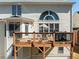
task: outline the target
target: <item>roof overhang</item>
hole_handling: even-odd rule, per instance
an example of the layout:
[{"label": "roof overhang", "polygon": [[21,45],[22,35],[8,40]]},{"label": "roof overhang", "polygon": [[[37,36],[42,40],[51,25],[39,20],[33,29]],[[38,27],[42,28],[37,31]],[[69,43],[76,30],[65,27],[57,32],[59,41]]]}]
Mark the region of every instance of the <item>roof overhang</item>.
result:
[{"label": "roof overhang", "polygon": [[34,20],[32,19],[27,18],[23,17],[7,17],[9,18],[5,18],[0,21],[9,22],[20,22],[33,24]]},{"label": "roof overhang", "polygon": [[37,5],[41,5],[41,4],[45,5],[45,4],[49,5],[53,5],[57,4],[58,6],[58,4],[63,5],[61,4],[66,5],[71,5],[75,3],[76,2],[48,2],[50,1],[46,2],[40,2],[42,1],[33,2],[35,1],[31,2],[27,1],[29,2],[0,2],[0,4],[5,5],[11,5],[15,4],[26,5],[24,4],[28,5],[27,4]]},{"label": "roof overhang", "polygon": [[40,4],[44,5],[45,4],[50,5],[54,5],[58,4],[63,5],[61,4],[67,5],[71,5],[75,3],[71,2],[27,2],[29,3],[25,2],[20,3],[23,4],[39,4],[40,6]]},{"label": "roof overhang", "polygon": [[5,23],[7,21],[0,19],[0,23]]}]

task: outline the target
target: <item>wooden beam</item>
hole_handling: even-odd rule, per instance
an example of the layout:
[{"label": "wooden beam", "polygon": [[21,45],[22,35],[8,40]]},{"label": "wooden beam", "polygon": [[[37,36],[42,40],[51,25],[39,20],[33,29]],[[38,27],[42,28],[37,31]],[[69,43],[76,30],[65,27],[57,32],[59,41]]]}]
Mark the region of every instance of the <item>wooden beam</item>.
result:
[{"label": "wooden beam", "polygon": [[73,59],[73,49],[74,45],[75,37],[76,36],[74,32],[72,36],[71,47],[70,54],[70,56],[71,54],[70,59]]},{"label": "wooden beam", "polygon": [[68,47],[66,46],[70,47],[71,45],[72,44],[67,44],[59,43],[55,43],[54,46],[61,47]]},{"label": "wooden beam", "polygon": [[19,47],[16,52],[19,52],[22,48],[23,47]]},{"label": "wooden beam", "polygon": [[45,54],[52,48],[50,47],[46,50]]},{"label": "wooden beam", "polygon": [[45,45],[43,48],[43,59],[45,59]]},{"label": "wooden beam", "polygon": [[16,46],[14,46],[14,59],[16,59]]},{"label": "wooden beam", "polygon": [[76,31],[75,33],[75,43],[77,43],[78,39],[78,35]]},{"label": "wooden beam", "polygon": [[32,33],[39,34],[73,34],[73,32],[42,32],[44,33],[40,32],[15,32],[15,34],[34,34]]},{"label": "wooden beam", "polygon": [[70,56],[71,54],[70,59],[73,59],[73,47],[71,47],[70,54]]},{"label": "wooden beam", "polygon": [[25,42],[17,42],[15,45],[18,47],[32,47],[31,43]]},{"label": "wooden beam", "polygon": [[15,45],[16,41],[16,37],[14,32],[13,34],[13,45]]},{"label": "wooden beam", "polygon": [[32,59],[33,49],[33,47],[31,47],[31,54],[30,59]]},{"label": "wooden beam", "polygon": [[37,48],[43,53],[43,52],[38,46]]},{"label": "wooden beam", "polygon": [[76,38],[77,36],[75,31],[72,36],[72,44],[74,47],[76,42]]}]

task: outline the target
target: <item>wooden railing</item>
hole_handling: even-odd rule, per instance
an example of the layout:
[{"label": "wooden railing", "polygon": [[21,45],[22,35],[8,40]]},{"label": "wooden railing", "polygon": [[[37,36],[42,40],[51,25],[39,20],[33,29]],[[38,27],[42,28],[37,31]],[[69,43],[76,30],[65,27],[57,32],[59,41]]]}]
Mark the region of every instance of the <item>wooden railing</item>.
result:
[{"label": "wooden railing", "polygon": [[[72,40],[74,45],[75,41],[75,34],[72,32],[46,32],[42,33],[36,32],[16,32],[12,35],[14,35],[14,45],[17,39],[16,36],[18,34],[22,35],[20,34],[32,34],[31,35],[31,37],[29,37],[29,35],[28,36],[28,38],[30,38],[33,40],[39,39],[40,38],[42,40],[46,38],[47,40],[51,39],[52,40],[55,42],[63,42],[67,43],[71,41],[72,43]],[[66,39],[65,40],[61,38],[59,41],[59,38],[56,38],[56,34],[59,34],[57,35],[63,34],[64,35],[65,34],[66,35]],[[70,38],[69,39],[67,35],[69,35]],[[22,36],[21,38],[17,38],[19,39],[23,38]],[[52,35],[50,36],[47,35]],[[41,35],[41,36],[40,37],[40,35]],[[50,37],[51,37],[52,38],[50,38]],[[26,39],[26,38],[25,37],[25,39]],[[73,40],[74,40],[74,41],[73,42]]]},{"label": "wooden railing", "polygon": [[[45,59],[45,54],[50,48],[46,51],[45,52],[45,47],[50,47],[51,46],[52,47],[57,46],[61,47],[59,46],[64,47],[70,46],[69,47],[71,48],[70,52],[71,50],[70,55],[71,53],[71,59],[72,59],[73,53],[73,46],[75,46],[75,41],[76,37],[75,39],[76,35],[76,34],[72,32],[46,32],[42,33],[36,32],[17,32],[13,33],[13,37],[15,39],[13,40],[14,44],[13,43],[14,47],[14,59],[16,59],[16,47],[37,47],[43,54],[43,59]],[[56,39],[57,39],[55,35],[57,34],[68,34],[67,37],[68,35],[67,39],[69,40],[60,41],[56,41]],[[17,33],[18,34],[31,34],[31,37],[26,38],[20,37],[22,38],[16,38]],[[47,36],[46,35],[50,34],[51,34],[52,37],[50,38],[48,38],[48,35],[47,38],[45,36],[44,38],[43,35]],[[25,40],[24,43],[19,43],[17,42],[22,42],[24,41],[19,41],[17,40],[22,40],[23,39],[27,40],[27,44]],[[38,36],[38,34],[42,35],[43,36],[41,38],[36,37],[37,34]],[[43,50],[40,49],[40,47],[43,47]],[[45,38],[47,39],[46,41]],[[31,40],[28,40],[29,39]],[[17,45],[17,43],[18,43],[18,44]]]}]

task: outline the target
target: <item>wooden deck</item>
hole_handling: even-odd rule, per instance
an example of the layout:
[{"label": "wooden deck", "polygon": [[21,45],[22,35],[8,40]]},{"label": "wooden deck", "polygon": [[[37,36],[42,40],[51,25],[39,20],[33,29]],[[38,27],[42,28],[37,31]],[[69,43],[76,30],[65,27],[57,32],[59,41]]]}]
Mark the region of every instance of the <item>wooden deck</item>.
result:
[{"label": "wooden deck", "polygon": [[[56,45],[57,47],[70,47],[71,48],[71,59],[73,59],[73,54],[72,53],[73,53],[73,46],[75,45],[75,37],[76,37],[75,33],[71,33],[71,32],[51,32],[51,33],[35,33],[34,31],[33,33],[17,32],[16,33],[13,33],[13,38],[14,40],[13,41],[14,42],[13,45],[14,45],[14,59],[17,59],[17,57],[16,57],[16,52],[17,52],[16,47],[37,47],[42,52],[42,55],[43,55],[43,59],[45,59],[45,53],[50,50],[51,47],[55,47]],[[71,34],[72,36],[71,37],[73,38],[70,41],[63,41],[63,42],[55,42],[55,38],[52,37],[51,39],[49,39],[47,38],[47,40],[42,40],[42,39],[38,40],[39,38],[38,39],[35,37],[36,34]],[[32,38],[20,38],[18,39],[16,38],[16,34],[32,34],[33,37]],[[49,49],[46,50],[45,47],[49,47]],[[41,46],[43,49],[40,49]],[[51,39],[53,39],[51,40]]]},{"label": "wooden deck", "polygon": [[19,42],[14,45],[17,47],[32,47],[31,43],[25,42]]},{"label": "wooden deck", "polygon": [[44,40],[41,42],[33,42],[33,46],[36,47],[53,47],[53,42],[49,42]]}]

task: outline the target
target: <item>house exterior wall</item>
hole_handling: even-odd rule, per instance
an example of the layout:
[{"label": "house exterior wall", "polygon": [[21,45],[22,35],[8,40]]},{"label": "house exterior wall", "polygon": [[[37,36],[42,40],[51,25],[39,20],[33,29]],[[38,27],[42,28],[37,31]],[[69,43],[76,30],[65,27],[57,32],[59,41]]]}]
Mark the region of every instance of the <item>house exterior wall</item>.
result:
[{"label": "house exterior wall", "polygon": [[5,5],[0,5],[0,19],[6,18],[11,16],[11,11],[12,13],[11,9],[11,6]]},{"label": "house exterior wall", "polygon": [[[66,6],[62,5],[64,6],[60,5],[59,6],[57,5],[49,5],[45,6],[47,5],[43,6],[39,5],[33,5],[35,6],[31,5],[29,6],[28,4],[28,6],[24,6],[22,7],[23,11],[22,17],[23,16],[24,17],[33,19],[37,21],[38,20],[39,20],[40,15],[45,11],[50,10],[54,12],[59,16],[59,20],[60,26],[59,31],[66,31],[70,32],[70,6]],[[38,6],[39,6],[39,7],[38,8]]]},{"label": "house exterior wall", "polygon": [[[57,5],[53,6],[55,5],[46,5],[48,6],[44,5],[46,6],[36,5],[23,5],[22,8],[22,16],[28,18],[38,21],[36,20],[39,20],[40,15],[45,11],[50,10],[56,13],[59,17],[60,26],[59,29],[61,31],[66,31],[70,32],[70,8],[71,6],[64,5],[66,6],[62,5],[64,6],[60,5],[59,6]],[[9,5],[6,6],[5,4],[4,6],[0,6],[0,18],[6,18],[12,16],[11,13],[12,13],[11,6],[12,5],[8,6]],[[38,8],[38,6],[39,6],[39,7]],[[38,29],[37,28],[37,30],[38,30]]]},{"label": "house exterior wall", "polygon": [[73,16],[73,28],[79,28],[79,13],[75,13]]},{"label": "house exterior wall", "polygon": [[5,24],[3,22],[1,23],[0,21],[0,59],[5,59],[5,42],[6,38],[5,40],[5,35],[4,32],[5,34],[4,29]]},{"label": "house exterior wall", "polygon": [[[26,17],[26,18],[29,18],[35,20],[35,22],[34,24],[37,28],[36,28],[32,30],[30,29],[30,31],[35,31],[38,32],[38,21],[39,21],[39,17],[40,17],[40,15],[45,11],[50,10],[54,12],[59,16],[59,31],[62,31],[63,32],[64,31],[70,32],[70,9],[71,9],[71,6],[68,5],[28,5],[27,3],[26,5],[22,5],[22,17]],[[11,10],[11,5],[0,5],[0,18],[4,20],[4,18],[11,17],[12,16],[11,13],[13,13],[11,11],[13,11]],[[7,38],[7,47],[6,50],[8,50],[9,47],[10,47],[11,44],[13,41]],[[51,56],[52,53],[53,53],[52,51],[56,52],[57,49],[53,49],[50,54],[47,56],[48,59],[51,59],[51,57],[48,57]],[[65,55],[67,55],[67,57],[60,57],[60,59],[62,58],[62,59],[67,58],[68,59],[70,55],[69,55],[69,52],[67,54],[63,54],[63,56]],[[26,53],[25,53],[25,50],[23,49],[24,51],[22,51],[18,53],[22,53],[23,52],[23,56],[22,57],[27,57],[27,56],[25,56]],[[7,57],[11,54],[9,54],[11,52],[11,50],[9,52],[7,52],[8,55],[7,55]],[[68,50],[64,49],[64,51],[68,51]],[[25,25],[22,25],[22,27]],[[22,31],[23,31],[23,28],[22,28]],[[26,52],[28,53],[26,49]],[[55,57],[52,57],[52,58],[55,58]],[[6,32],[8,32],[8,30]],[[57,59],[58,57],[56,57]],[[57,48],[57,47],[54,47]],[[21,56],[19,57],[20,58]],[[56,55],[57,56],[57,54]],[[7,35],[8,35],[8,34]],[[28,50],[29,51],[29,50]],[[53,55],[52,55],[53,56]],[[35,57],[34,57],[35,58]],[[39,59],[39,58],[38,58]]]}]

